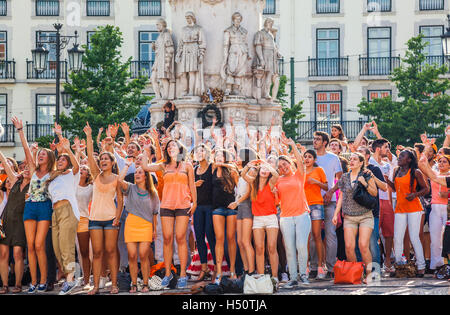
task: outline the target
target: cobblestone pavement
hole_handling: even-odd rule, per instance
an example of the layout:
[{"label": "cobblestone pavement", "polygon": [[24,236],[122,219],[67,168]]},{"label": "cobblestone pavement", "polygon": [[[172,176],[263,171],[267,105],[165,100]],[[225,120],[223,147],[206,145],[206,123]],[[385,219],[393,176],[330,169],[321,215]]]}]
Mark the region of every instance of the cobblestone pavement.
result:
[{"label": "cobblestone pavement", "polygon": [[[320,281],[312,280],[309,285],[300,285],[293,289],[283,289],[281,283],[279,291],[274,295],[450,295],[450,282],[446,280],[439,280],[435,279],[430,275],[426,275],[423,279],[415,278],[403,279],[387,278],[385,277],[380,280],[368,285],[334,285],[333,280]],[[181,293],[181,290],[172,290],[168,291],[154,291],[147,293],[137,293],[133,295],[159,295],[163,292],[172,293]],[[88,291],[83,291],[81,287],[77,287],[71,295],[85,295]],[[57,295],[60,290],[60,286],[55,286],[55,290],[51,292],[41,293],[47,295]],[[101,294],[109,295],[110,282],[105,289],[101,290]],[[132,295],[126,292],[122,292],[118,295]],[[22,295],[27,295],[25,286]],[[194,282],[189,282],[189,286],[193,286]]]}]

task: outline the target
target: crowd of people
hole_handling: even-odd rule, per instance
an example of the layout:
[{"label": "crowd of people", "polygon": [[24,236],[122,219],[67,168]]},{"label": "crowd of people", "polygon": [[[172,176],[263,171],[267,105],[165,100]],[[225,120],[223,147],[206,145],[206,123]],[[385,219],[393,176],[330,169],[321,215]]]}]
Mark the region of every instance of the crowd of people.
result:
[{"label": "crowd of people", "polygon": [[[252,132],[247,123],[243,133],[237,131],[231,119],[229,128],[216,129],[217,120],[207,129],[187,128],[174,120],[174,107],[168,104],[164,123],[142,135],[131,135],[127,123],[115,124],[99,130],[95,143],[89,122],[84,129],[85,139],[66,139],[60,125],[55,124],[56,140],[47,149],[28,144],[20,118],[11,119],[21,140],[26,158],[20,163],[0,152],[2,191],[0,195],[0,272],[2,283],[0,294],[9,294],[8,279],[14,273],[15,284],[11,293],[21,293],[24,270],[28,270],[31,277],[27,293],[53,291],[56,280],[63,279],[60,295],[69,294],[77,287],[82,287],[90,295],[98,294],[108,280],[112,282],[110,294],[118,294],[118,274],[126,270],[131,278],[130,293],[148,292],[151,268],[160,263],[166,271],[160,287],[166,289],[176,276],[178,289],[188,288],[188,280],[220,282],[222,277],[236,278],[256,274],[270,274],[275,287],[293,288],[313,280],[332,279],[335,261],[364,262],[364,284],[372,280],[375,274],[394,275],[397,267],[412,261],[417,265],[417,277],[423,277],[425,273],[448,277],[450,253],[450,209],[448,205],[450,173],[450,125],[446,130],[445,142],[440,149],[426,135],[413,147],[397,146],[394,155],[389,140],[382,137],[375,122],[367,123],[353,142],[346,138],[341,125],[333,125],[331,135],[321,131],[314,132],[313,148],[308,149],[288,137],[276,126]],[[364,206],[353,197],[357,186],[377,201],[372,207]],[[194,278],[188,271],[195,262],[201,266]],[[82,279],[77,277],[77,265],[81,265]]]}]

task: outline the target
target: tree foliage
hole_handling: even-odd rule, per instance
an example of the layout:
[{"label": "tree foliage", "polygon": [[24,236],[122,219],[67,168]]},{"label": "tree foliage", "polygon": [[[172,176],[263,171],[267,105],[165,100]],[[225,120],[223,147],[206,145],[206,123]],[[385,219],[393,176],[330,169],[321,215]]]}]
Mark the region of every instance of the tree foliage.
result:
[{"label": "tree foliage", "polygon": [[92,36],[90,50],[84,44],[83,48],[87,51],[83,57],[83,69],[77,73],[73,72],[70,75],[70,82],[64,84],[64,90],[69,94],[73,104],[70,116],[62,114],[60,120],[63,129],[75,135],[81,135],[87,120],[95,133],[101,127],[105,127],[109,124],[124,122],[130,123],[133,118],[137,115],[141,108],[150,98],[142,94],[148,80],[145,76],[130,81],[130,70],[131,58],[122,63],[120,49],[123,43],[122,34],[117,27],[108,25],[99,27]]},{"label": "tree foliage", "polygon": [[405,56],[402,60],[402,66],[393,70],[391,81],[396,84],[398,91],[398,101],[394,101],[391,97],[380,99],[375,99],[369,102],[365,99],[358,105],[360,114],[368,116],[376,121],[383,136],[390,140],[394,145],[401,144],[411,145],[420,141],[420,134],[425,133],[443,137],[445,128],[449,122],[450,108],[450,97],[446,92],[450,87],[450,80],[442,77],[449,70],[445,65],[441,66],[434,64],[430,65],[426,63],[426,57],[423,51],[427,44],[423,39],[423,34],[410,39],[407,44],[408,49]]},{"label": "tree foliage", "polygon": [[280,77],[280,83],[279,90],[277,96],[278,101],[281,103],[283,112],[282,122],[282,126],[283,130],[288,138],[297,139],[299,135],[297,134],[298,126],[298,121],[306,116],[302,112],[303,106],[302,108],[303,101],[296,104],[291,108],[287,100],[286,99],[288,95],[286,92],[287,77],[284,75]]}]

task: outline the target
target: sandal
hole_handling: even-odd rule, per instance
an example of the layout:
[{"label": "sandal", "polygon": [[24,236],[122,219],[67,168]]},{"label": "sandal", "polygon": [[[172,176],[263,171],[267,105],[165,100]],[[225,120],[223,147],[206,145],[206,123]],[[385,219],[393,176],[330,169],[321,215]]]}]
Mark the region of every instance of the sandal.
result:
[{"label": "sandal", "polygon": [[208,268],[204,270],[202,269],[200,274],[197,280],[196,281],[196,282],[200,282],[205,280],[205,279],[208,275],[209,270]]},{"label": "sandal", "polygon": [[119,288],[116,286],[112,286],[110,293],[111,294],[118,294],[119,292]]},{"label": "sandal", "polygon": [[136,284],[132,284],[130,289],[129,292],[130,293],[137,293],[137,286]]},{"label": "sandal", "polygon": [[9,292],[9,288],[6,286],[2,286],[4,287],[0,288],[0,294],[7,294]]},{"label": "sandal", "polygon": [[12,289],[12,293],[17,294],[17,293],[21,293],[22,291],[22,286],[16,286]]},{"label": "sandal", "polygon": [[143,286],[140,292],[143,293],[148,293],[149,291],[149,286],[147,285],[143,285]]},{"label": "sandal", "polygon": [[95,287],[86,294],[90,295],[98,295],[99,293],[99,288],[97,288]]}]

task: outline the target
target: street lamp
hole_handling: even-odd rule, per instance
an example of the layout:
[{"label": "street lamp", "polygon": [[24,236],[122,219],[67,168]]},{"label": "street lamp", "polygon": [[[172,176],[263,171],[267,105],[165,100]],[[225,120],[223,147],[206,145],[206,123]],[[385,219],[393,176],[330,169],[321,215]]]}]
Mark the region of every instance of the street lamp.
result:
[{"label": "street lamp", "polygon": [[450,60],[450,15],[447,16],[449,26],[448,27],[446,30],[446,32],[441,36],[442,40],[443,49],[443,53],[446,58]]},{"label": "street lamp", "polygon": [[74,47],[68,51],[69,59],[69,70],[74,71],[79,71],[81,68],[81,62],[84,51],[79,49],[77,42],[78,35],[76,30],[72,36],[67,35],[61,36],[60,31],[63,25],[59,23],[52,24],[56,30],[56,36],[50,37],[47,41],[39,43],[38,47],[32,50],[33,61],[35,70],[39,73],[45,71],[48,63],[48,59],[49,51],[42,46],[42,43],[54,44],[56,47],[56,115],[55,119],[57,123],[59,123],[60,109],[60,90],[61,68],[60,66],[61,50],[66,47],[73,37],[75,40]]},{"label": "street lamp", "polygon": [[64,91],[62,92],[61,93],[62,103],[64,108],[69,109],[72,105],[70,97],[70,94]]},{"label": "street lamp", "polygon": [[48,60],[49,51],[42,46],[42,44],[39,44],[37,48],[32,50],[32,57],[34,66],[36,71],[39,73],[43,72],[46,68],[46,67]]}]

